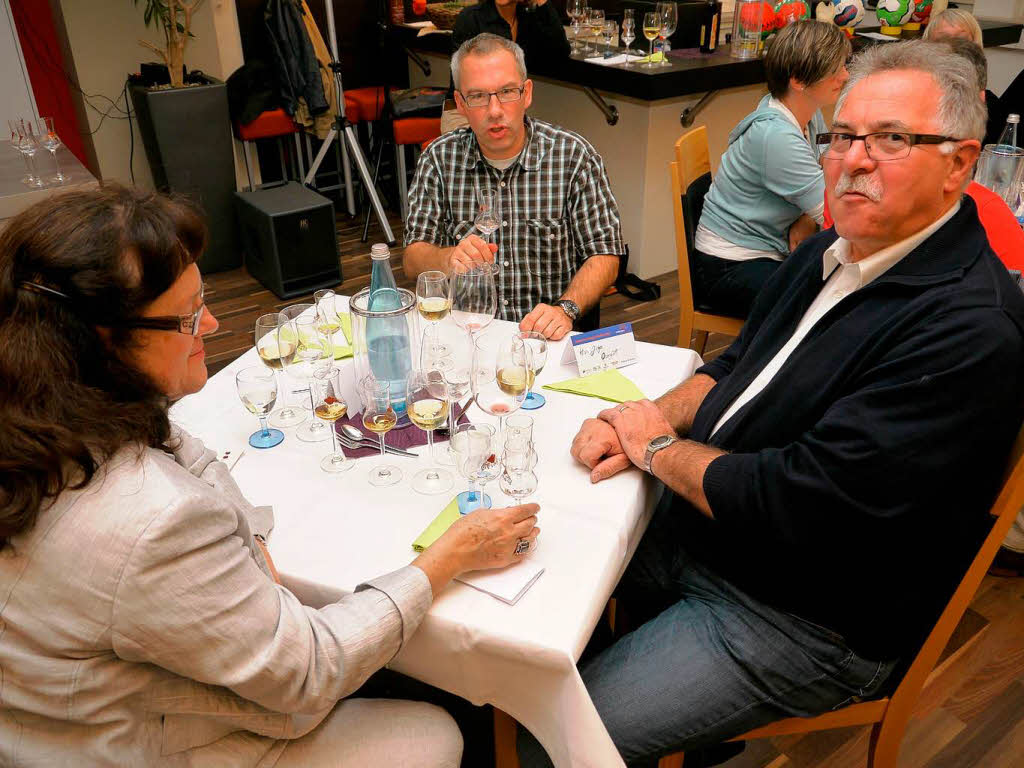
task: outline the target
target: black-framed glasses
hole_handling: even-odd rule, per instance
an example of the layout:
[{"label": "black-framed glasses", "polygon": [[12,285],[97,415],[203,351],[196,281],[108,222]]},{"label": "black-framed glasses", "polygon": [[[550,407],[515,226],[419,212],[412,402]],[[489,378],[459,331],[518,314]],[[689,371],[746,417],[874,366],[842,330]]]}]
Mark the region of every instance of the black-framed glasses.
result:
[{"label": "black-framed glasses", "polygon": [[823,156],[832,159],[840,158],[848,152],[855,141],[864,141],[867,156],[876,161],[886,161],[903,159],[909,156],[910,150],[916,145],[937,145],[949,142],[958,142],[964,140],[940,135],[885,131],[858,135],[854,134],[835,132],[817,134],[815,141],[819,145],[826,145]]},{"label": "black-framed glasses", "polygon": [[525,88],[525,84],[514,87],[506,87],[494,92],[487,92],[473,91],[467,94],[460,90],[459,92],[468,107],[475,108],[480,108],[488,106],[491,96],[495,96],[500,103],[512,103],[521,100]]},{"label": "black-framed glasses", "polygon": [[[206,307],[204,302],[194,313],[172,316],[138,317],[123,323],[121,327],[173,331],[186,335],[197,336],[202,317]],[[202,300],[204,291],[199,294]]]}]

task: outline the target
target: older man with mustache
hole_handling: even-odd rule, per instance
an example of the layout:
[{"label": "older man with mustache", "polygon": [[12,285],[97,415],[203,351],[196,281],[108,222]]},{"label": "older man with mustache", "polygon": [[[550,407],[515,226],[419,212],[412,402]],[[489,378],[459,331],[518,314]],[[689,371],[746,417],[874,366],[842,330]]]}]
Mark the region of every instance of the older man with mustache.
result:
[{"label": "older man with mustache", "polygon": [[[621,605],[633,611],[641,626],[581,665],[581,674],[624,760],[632,766],[652,764],[663,753],[712,745],[778,718],[820,714],[852,700],[882,696],[898,663],[913,656],[977,550],[1012,442],[1024,416],[1024,297],[991,251],[971,198],[963,196],[986,124],[973,72],[946,46],[917,41],[876,46],[855,59],[829,134],[819,137],[834,228],[811,237],[784,262],[758,298],[739,338],[726,352],[659,400],[627,403],[584,423],[571,450],[596,482],[634,465],[660,478],[669,489],[620,586]],[[528,765],[544,764],[535,742],[525,736],[520,748]]]}]

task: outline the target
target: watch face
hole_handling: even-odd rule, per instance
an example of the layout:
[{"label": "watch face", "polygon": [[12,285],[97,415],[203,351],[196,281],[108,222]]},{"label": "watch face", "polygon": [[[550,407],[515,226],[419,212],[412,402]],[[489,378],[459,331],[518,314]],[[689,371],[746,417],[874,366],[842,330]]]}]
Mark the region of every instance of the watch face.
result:
[{"label": "watch face", "polygon": [[660,448],[672,442],[673,438],[668,435],[663,435],[652,439],[650,442],[650,447],[654,449]]}]

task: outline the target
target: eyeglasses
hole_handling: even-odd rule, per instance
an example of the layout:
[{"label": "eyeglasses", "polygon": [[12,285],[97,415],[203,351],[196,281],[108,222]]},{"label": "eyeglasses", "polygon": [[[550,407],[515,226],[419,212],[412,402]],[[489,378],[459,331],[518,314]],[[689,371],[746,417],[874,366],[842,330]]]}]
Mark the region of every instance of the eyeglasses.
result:
[{"label": "eyeglasses", "polygon": [[900,132],[877,132],[860,135],[833,132],[817,134],[816,139],[817,145],[827,145],[822,156],[832,159],[839,159],[848,152],[856,140],[864,141],[866,153],[874,161],[887,161],[903,159],[909,156],[911,149],[916,145],[937,145],[949,142],[958,142],[964,140],[946,136]]},{"label": "eyeglasses", "polygon": [[[206,308],[204,302],[194,313],[174,316],[141,317],[125,322],[121,327],[174,331],[194,337],[198,335],[202,317]],[[203,298],[202,291],[199,298]]]},{"label": "eyeglasses", "polygon": [[489,105],[491,96],[496,96],[500,103],[512,103],[521,100],[525,88],[525,84],[517,87],[506,87],[494,92],[485,92],[473,91],[467,94],[460,90],[459,92],[468,107],[475,108],[481,108]]}]

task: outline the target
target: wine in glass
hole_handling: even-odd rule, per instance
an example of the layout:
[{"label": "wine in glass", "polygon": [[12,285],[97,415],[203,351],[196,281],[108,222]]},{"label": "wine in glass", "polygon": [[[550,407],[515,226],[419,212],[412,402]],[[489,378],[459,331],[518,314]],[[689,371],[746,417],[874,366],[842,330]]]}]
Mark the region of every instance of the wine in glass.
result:
[{"label": "wine in glass", "polygon": [[471,387],[477,407],[499,419],[499,433],[503,430],[505,417],[518,410],[525,398],[530,385],[531,372],[528,349],[521,338],[514,334],[495,330],[475,338],[471,377]]},{"label": "wine in glass", "polygon": [[334,291],[329,289],[322,289],[314,292],[314,300],[317,316],[321,325],[321,330],[329,336],[333,348],[350,345],[350,341],[344,333],[339,310],[337,304],[337,297]]},{"label": "wine in glass", "polygon": [[[417,305],[420,316],[436,330],[438,323],[449,315],[448,279],[444,271],[430,270],[422,273],[417,277],[416,291]],[[430,342],[438,346],[430,351],[434,356],[442,358],[448,354],[448,350],[437,340],[437,335],[435,331]]]},{"label": "wine in glass", "polygon": [[605,18],[604,10],[592,8],[589,13],[588,23],[591,35],[595,40],[595,45],[593,49],[597,53],[597,45],[602,34]]},{"label": "wine in glass", "polygon": [[[380,380],[368,375],[359,382],[360,395],[364,405],[362,421],[365,428],[378,435],[380,443],[380,454],[383,460],[386,456],[384,436],[397,424],[397,416],[391,400],[390,382],[386,379]],[[380,487],[394,485],[402,479],[402,472],[397,466],[382,463],[370,472],[369,479],[370,484]]]},{"label": "wine in glass", "polygon": [[658,66],[667,67],[671,66],[667,54],[671,47],[668,39],[676,30],[678,23],[678,10],[675,2],[660,2],[656,7],[656,12],[658,13],[660,26],[659,33],[662,43],[662,48],[663,58]]},{"label": "wine in glass", "polygon": [[[444,425],[449,413],[450,399],[448,387],[443,373],[439,370],[418,369],[411,372],[407,381],[407,413],[413,424],[427,432],[428,442],[428,460],[434,460],[433,430]],[[415,491],[428,495],[443,493],[449,490],[453,484],[452,475],[447,471],[433,466],[416,473],[413,478],[412,486]]]},{"label": "wine in glass", "polygon": [[[261,316],[257,319],[254,332],[255,344],[261,362],[273,371],[279,382],[281,373],[294,354],[297,346],[297,339],[294,335],[294,328],[287,325],[287,317],[282,313],[270,313]],[[307,417],[303,411],[285,405],[270,414],[269,422],[272,426],[280,428],[292,427],[302,423]],[[287,391],[287,381],[284,390],[279,387],[279,392]],[[282,396],[281,401],[288,400]]]},{"label": "wine in glass", "polygon": [[650,49],[646,68],[654,68],[653,56],[654,54],[654,41],[659,35],[661,27],[659,15],[654,12],[648,12],[644,14],[642,30],[645,38],[649,41]]},{"label": "wine in glass", "polygon": [[[460,493],[456,498],[460,514],[464,515],[478,508],[491,508],[493,500],[484,492],[485,484],[499,475],[501,464],[497,456],[497,449],[494,426],[483,424],[463,424],[458,426],[452,436],[452,448],[456,458],[456,466],[461,475],[468,480],[468,490]],[[479,482],[481,486],[479,492],[476,486]]]},{"label": "wine in glass", "polygon": [[259,418],[261,429],[253,433],[249,438],[249,446],[262,449],[274,447],[283,441],[284,435],[281,430],[268,428],[267,416],[273,408],[277,394],[277,384],[274,372],[262,366],[251,366],[240,370],[236,375],[236,389],[239,397],[246,409]]},{"label": "wine in glass", "polygon": [[321,460],[320,466],[323,471],[330,473],[340,473],[350,470],[353,464],[338,447],[334,423],[345,416],[347,412],[347,404],[341,395],[341,372],[333,366],[327,366],[316,370],[311,386],[316,392],[314,413],[317,418],[330,425],[332,444],[332,452]]},{"label": "wine in glass", "polygon": [[497,312],[497,292],[494,273],[495,269],[493,265],[488,263],[478,263],[465,272],[454,272],[449,279],[449,302],[451,316],[456,325],[474,335],[492,322]]},{"label": "wine in glass", "polygon": [[533,385],[545,366],[548,354],[548,341],[542,334],[535,331],[518,332],[519,337],[524,341],[530,353],[529,359],[530,361],[529,390],[521,408],[532,410],[542,407],[546,402],[546,398],[542,395],[533,391]]},{"label": "wine in glass", "polygon": [[57,151],[60,147],[62,143],[56,131],[53,117],[43,117],[38,119],[37,124],[37,130],[40,142],[45,149],[51,153],[55,164],[56,173],[52,180],[55,182],[62,184],[70,180],[70,176],[62,173],[57,156]]},{"label": "wine in glass", "polygon": [[305,385],[309,393],[309,409],[313,417],[296,431],[296,436],[301,440],[308,442],[315,442],[328,439],[331,431],[323,422],[315,417],[315,406],[312,383],[318,369],[332,367],[333,349],[328,336],[322,331],[321,325],[312,305],[301,304],[286,308],[282,312],[288,316],[296,315],[281,328],[282,338],[297,339],[295,352],[290,361],[285,364],[285,370],[289,377]]}]

